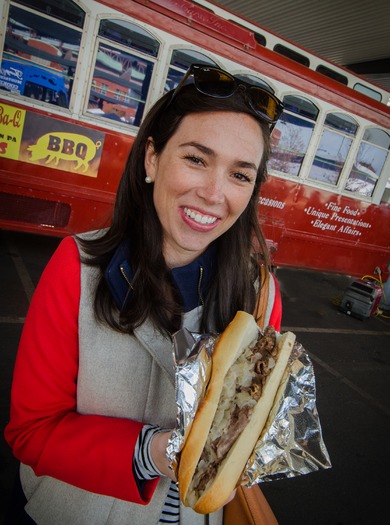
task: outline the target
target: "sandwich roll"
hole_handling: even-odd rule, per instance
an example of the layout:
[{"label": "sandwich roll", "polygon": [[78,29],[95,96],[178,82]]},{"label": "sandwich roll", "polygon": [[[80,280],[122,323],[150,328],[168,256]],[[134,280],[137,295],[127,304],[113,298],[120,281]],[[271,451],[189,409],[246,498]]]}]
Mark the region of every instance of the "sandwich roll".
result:
[{"label": "sandwich roll", "polygon": [[261,333],[253,316],[240,310],[218,339],[212,358],[212,371],[203,402],[199,407],[181,453],[178,472],[178,481],[180,496],[184,505],[191,507],[198,513],[212,513],[225,504],[237,485],[247,462],[265,426],[289,360],[295,339],[295,335],[289,331],[281,335],[276,333],[272,327],[268,327]]}]

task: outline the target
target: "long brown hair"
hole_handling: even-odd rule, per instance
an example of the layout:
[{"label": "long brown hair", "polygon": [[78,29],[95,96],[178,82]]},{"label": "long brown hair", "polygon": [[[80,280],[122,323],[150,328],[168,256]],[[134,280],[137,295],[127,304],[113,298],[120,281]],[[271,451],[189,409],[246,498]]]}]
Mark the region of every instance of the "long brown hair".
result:
[{"label": "long brown hair", "polygon": [[[218,272],[204,303],[202,329],[207,331],[212,327],[221,332],[234,316],[237,310],[253,312],[256,301],[255,281],[259,275],[259,259],[268,269],[269,261],[267,247],[260,227],[257,214],[259,188],[266,178],[266,166],[270,150],[270,126],[249,108],[241,94],[222,99],[213,98],[199,93],[192,84],[183,88],[171,101],[172,93],[168,93],[157,102],[144,119],[130,153],[118,188],[111,227],[100,238],[92,240],[79,240],[88,256],[83,262],[101,268],[101,276],[95,294],[95,313],[98,319],[123,332],[132,333],[135,328],[149,318],[161,332],[172,333],[180,327],[181,307],[177,292],[172,284],[168,268],[163,257],[163,232],[153,202],[153,185],[145,183],[145,170],[144,166],[145,150],[148,139],[152,136],[156,155],[161,153],[185,116],[189,114],[216,111],[229,111],[249,114],[258,121],[263,136],[264,152],[251,199],[247,207],[231,228],[216,240]],[[119,244],[131,241],[131,263],[134,273],[132,300],[119,315],[104,278],[104,272]]]}]

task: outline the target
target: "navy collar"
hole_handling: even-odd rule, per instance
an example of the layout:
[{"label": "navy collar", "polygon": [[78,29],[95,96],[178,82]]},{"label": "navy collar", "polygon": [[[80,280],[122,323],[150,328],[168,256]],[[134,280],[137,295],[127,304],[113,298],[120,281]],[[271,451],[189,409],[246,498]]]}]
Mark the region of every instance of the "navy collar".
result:
[{"label": "navy collar", "polygon": [[[217,248],[215,244],[211,244],[196,260],[185,266],[172,269],[171,274],[172,280],[180,294],[182,301],[184,312],[190,311],[198,306],[202,305],[207,295],[217,270]],[[130,263],[130,252],[131,248],[129,242],[123,242],[117,249],[112,258],[105,272],[105,279],[112,295],[119,310],[123,309],[131,291],[131,282],[134,276],[134,273]]]},{"label": "navy collar", "polygon": [[216,259],[217,252],[216,245],[214,244],[207,248],[205,252],[191,263],[185,266],[172,269],[171,274],[174,283],[181,295],[184,311],[187,312],[203,304],[216,273],[217,262]]}]

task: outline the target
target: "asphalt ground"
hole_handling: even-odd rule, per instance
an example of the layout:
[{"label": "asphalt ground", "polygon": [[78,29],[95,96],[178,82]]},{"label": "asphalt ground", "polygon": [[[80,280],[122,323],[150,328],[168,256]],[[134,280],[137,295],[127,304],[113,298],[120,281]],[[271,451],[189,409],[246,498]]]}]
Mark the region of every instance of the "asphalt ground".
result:
[{"label": "asphalt ground", "polygon": [[[293,330],[311,358],[315,371],[318,409],[324,441],[332,463],[332,468],[297,477],[262,483],[261,487],[277,518],[280,525],[369,525],[390,523],[390,458],[389,447],[390,423],[390,314],[373,317],[361,321],[340,312],[339,305],[347,286],[355,279],[342,275],[285,268],[279,268],[276,273],[281,287],[283,302],[283,316],[282,331]],[[0,230],[0,426],[0,522],[8,501],[18,464],[4,440],[3,431],[9,417],[9,400],[13,369],[18,343],[31,296],[43,269],[60,240],[56,238]]]}]

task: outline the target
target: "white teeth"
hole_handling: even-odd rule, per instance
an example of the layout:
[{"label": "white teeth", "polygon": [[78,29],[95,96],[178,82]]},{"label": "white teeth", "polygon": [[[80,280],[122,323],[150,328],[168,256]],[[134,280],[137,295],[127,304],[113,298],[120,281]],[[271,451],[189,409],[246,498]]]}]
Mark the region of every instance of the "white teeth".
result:
[{"label": "white teeth", "polygon": [[199,213],[197,213],[188,208],[184,208],[184,210],[185,214],[191,218],[196,222],[202,224],[212,224],[218,219],[215,217],[208,216],[206,215],[202,215]]}]

